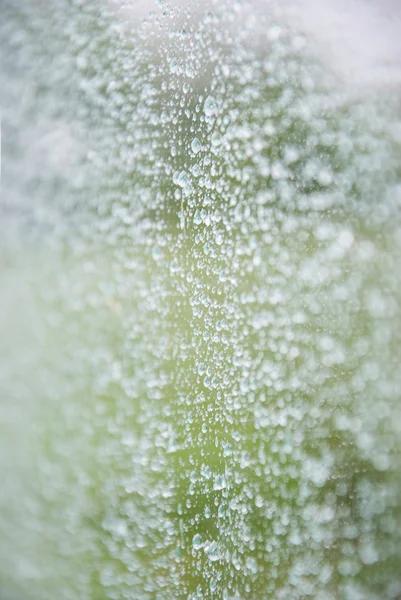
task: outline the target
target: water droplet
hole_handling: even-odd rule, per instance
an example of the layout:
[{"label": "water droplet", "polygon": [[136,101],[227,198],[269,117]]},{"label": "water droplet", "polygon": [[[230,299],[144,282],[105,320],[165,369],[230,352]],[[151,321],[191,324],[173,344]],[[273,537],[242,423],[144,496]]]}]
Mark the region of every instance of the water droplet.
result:
[{"label": "water droplet", "polygon": [[224,243],[224,236],[222,232],[217,232],[215,236],[215,240],[217,245],[220,246]]},{"label": "water droplet", "polygon": [[200,473],[201,472],[202,477],[208,480],[211,477],[212,473],[210,467],[207,465],[202,465],[201,469]]},{"label": "water droplet", "polygon": [[253,557],[248,557],[245,562],[246,568],[254,574],[256,574],[258,570],[256,559],[252,558]]},{"label": "water droplet", "polygon": [[214,131],[211,137],[211,142],[212,146],[216,147],[216,146],[220,145],[222,138],[221,134],[217,131]]},{"label": "water droplet", "polygon": [[221,557],[218,545],[216,541],[212,541],[211,543],[207,543],[205,546],[205,552],[210,561],[213,562],[218,561]]},{"label": "water droplet", "polygon": [[201,144],[199,140],[196,137],[192,140],[191,145],[191,149],[194,154],[198,154],[201,150]]},{"label": "water droplet", "polygon": [[268,39],[273,42],[279,40],[281,35],[281,27],[277,24],[272,24],[268,30]]},{"label": "water droplet", "polygon": [[155,261],[159,261],[162,257],[163,256],[161,248],[157,246],[155,246],[152,250],[152,256]]},{"label": "water droplet", "polygon": [[225,488],[226,486],[226,481],[224,476],[222,475],[216,475],[214,479],[213,489],[216,490],[221,490]]},{"label": "water droplet", "polygon": [[184,170],[182,170],[179,174],[176,181],[177,185],[178,185],[182,188],[184,188],[188,185],[189,181],[187,172]]},{"label": "water droplet", "polygon": [[193,220],[196,225],[198,225],[202,223],[202,219],[201,212],[198,208],[195,212]]},{"label": "water droplet", "polygon": [[204,106],[204,110],[205,114],[207,117],[215,115],[217,113],[218,107],[217,103],[215,98],[211,96],[208,96],[205,101]]},{"label": "water droplet", "polygon": [[198,550],[202,548],[203,544],[202,543],[202,539],[200,534],[195,534],[192,541],[192,545],[194,549],[194,550]]}]

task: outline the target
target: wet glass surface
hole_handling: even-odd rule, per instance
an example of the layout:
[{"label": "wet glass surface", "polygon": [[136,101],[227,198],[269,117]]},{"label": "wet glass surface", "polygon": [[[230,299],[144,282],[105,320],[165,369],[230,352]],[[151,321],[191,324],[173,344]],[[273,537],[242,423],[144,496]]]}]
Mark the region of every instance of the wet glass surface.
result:
[{"label": "wet glass surface", "polygon": [[[394,40],[388,35],[388,45],[373,35],[374,11],[366,5],[356,18],[305,2],[306,9],[266,3],[136,4],[55,0],[18,3],[2,0],[0,25],[2,136],[2,177],[0,243],[0,600],[197,600],[213,598],[225,600],[399,600],[401,596],[400,364],[401,348],[400,98]],[[370,55],[359,41],[372,33]],[[345,26],[339,36],[332,14]]]}]

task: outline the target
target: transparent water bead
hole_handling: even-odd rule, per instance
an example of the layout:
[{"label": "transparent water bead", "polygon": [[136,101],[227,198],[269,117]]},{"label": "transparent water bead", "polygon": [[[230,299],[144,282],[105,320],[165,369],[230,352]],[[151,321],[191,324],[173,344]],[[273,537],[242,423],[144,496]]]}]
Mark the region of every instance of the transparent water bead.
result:
[{"label": "transparent water bead", "polygon": [[195,212],[193,220],[196,225],[200,225],[202,222],[203,221],[201,212],[198,208]]},{"label": "transparent water bead", "polygon": [[222,475],[216,475],[214,479],[213,489],[216,490],[221,490],[225,488],[227,484],[226,485],[226,480],[224,476]]},{"label": "transparent water bead", "polygon": [[202,543],[202,538],[200,534],[195,534],[192,541],[192,545],[194,549],[194,550],[198,550],[202,548],[203,544]]},{"label": "transparent water bead", "polygon": [[207,117],[210,117],[217,114],[218,108],[218,104],[216,100],[213,96],[207,96],[207,97],[204,103],[204,112]]},{"label": "transparent water bead", "polygon": [[211,562],[215,562],[219,560],[220,560],[221,556],[220,550],[218,545],[216,541],[211,541],[213,542],[207,542],[204,547],[206,555]]},{"label": "transparent water bead", "polygon": [[173,177],[173,180],[175,184],[182,188],[186,188],[189,184],[189,178],[188,173],[184,170],[180,171],[182,172],[176,172]]},{"label": "transparent water bead", "polygon": [[198,138],[195,137],[192,141],[191,144],[191,148],[192,152],[196,155],[197,154],[201,151],[201,144]]}]

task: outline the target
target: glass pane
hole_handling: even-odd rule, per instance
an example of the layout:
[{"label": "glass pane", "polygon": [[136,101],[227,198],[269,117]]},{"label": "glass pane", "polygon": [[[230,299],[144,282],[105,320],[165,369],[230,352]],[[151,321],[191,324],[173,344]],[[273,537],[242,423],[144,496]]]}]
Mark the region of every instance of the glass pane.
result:
[{"label": "glass pane", "polygon": [[304,600],[399,600],[401,596],[401,384],[400,55],[400,9],[390,2],[212,2],[108,2],[101,0],[0,0],[0,98],[2,113],[2,173],[0,241],[0,600]]}]

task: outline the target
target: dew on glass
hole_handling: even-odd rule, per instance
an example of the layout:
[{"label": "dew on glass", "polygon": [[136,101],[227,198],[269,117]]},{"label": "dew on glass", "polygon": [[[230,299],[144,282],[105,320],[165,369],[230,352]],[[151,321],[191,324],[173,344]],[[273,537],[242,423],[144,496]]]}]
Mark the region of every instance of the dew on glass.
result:
[{"label": "dew on glass", "polygon": [[104,0],[49,0],[45,2],[2,0],[0,24],[2,140],[0,246],[0,478],[0,598],[6,600],[209,600],[399,600],[401,596],[401,360],[400,11],[394,2],[283,1],[111,2]]}]

